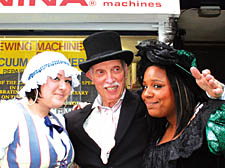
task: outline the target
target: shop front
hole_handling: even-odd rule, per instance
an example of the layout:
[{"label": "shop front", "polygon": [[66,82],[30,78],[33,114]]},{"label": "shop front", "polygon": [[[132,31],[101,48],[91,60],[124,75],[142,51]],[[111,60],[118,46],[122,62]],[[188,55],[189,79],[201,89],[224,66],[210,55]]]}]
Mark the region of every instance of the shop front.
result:
[{"label": "shop front", "polygon": [[[108,30],[117,31],[121,36],[123,50],[124,49],[132,50],[135,55],[136,51],[135,46],[142,40],[153,38],[168,42],[172,40],[174,33],[174,25],[180,13],[180,6],[178,0],[147,0],[143,1],[135,0],[119,0],[115,1],[89,0],[45,0],[39,1],[31,0],[27,1],[21,0],[0,0],[0,92],[0,100],[7,100],[17,97],[17,94],[23,85],[20,80],[24,69],[27,63],[31,57],[40,52],[47,51],[54,51],[63,53],[69,59],[72,66],[79,69],[79,63],[86,60],[86,56],[83,46],[83,40],[90,34],[94,32]],[[97,93],[92,83],[83,73],[80,77],[81,85],[74,90],[65,104],[68,110],[74,105],[81,101],[92,102]],[[135,89],[139,87],[136,78],[136,64],[139,59],[135,57],[129,69],[129,73],[126,86],[130,89]],[[59,113],[65,113],[59,109]]]}]

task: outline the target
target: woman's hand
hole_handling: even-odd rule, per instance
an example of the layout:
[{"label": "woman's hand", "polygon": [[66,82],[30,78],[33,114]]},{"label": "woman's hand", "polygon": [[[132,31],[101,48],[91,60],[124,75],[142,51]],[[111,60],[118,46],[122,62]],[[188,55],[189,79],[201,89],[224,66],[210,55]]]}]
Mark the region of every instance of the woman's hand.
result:
[{"label": "woman's hand", "polygon": [[215,79],[213,75],[212,76],[210,70],[206,69],[202,71],[202,73],[195,67],[191,67],[190,72],[191,70],[192,75],[195,77],[196,81],[196,82],[199,86],[201,88],[207,92],[211,97],[216,98],[220,98],[222,96],[224,89],[223,85],[217,80]]}]

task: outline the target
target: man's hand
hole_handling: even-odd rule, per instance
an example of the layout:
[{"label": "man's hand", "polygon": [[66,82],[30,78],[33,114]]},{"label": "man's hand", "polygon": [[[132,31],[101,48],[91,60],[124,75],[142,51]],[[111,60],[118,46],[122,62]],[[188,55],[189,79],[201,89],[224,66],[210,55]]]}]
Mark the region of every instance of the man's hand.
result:
[{"label": "man's hand", "polygon": [[224,89],[222,84],[212,76],[210,70],[206,69],[201,72],[203,73],[200,73],[198,69],[195,67],[191,67],[190,72],[191,70],[192,75],[195,77],[196,81],[196,82],[199,86],[201,88],[207,92],[210,96],[216,98],[220,98],[223,93],[223,89]]},{"label": "man's hand", "polygon": [[79,103],[73,106],[72,110],[77,110],[82,109],[89,104],[91,103],[85,102],[79,102]]}]

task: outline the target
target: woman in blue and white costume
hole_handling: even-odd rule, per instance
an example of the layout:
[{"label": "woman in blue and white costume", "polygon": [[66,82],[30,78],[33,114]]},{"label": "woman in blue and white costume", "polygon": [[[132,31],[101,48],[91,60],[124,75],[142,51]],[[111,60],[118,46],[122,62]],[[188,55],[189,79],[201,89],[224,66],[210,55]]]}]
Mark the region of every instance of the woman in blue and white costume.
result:
[{"label": "woman in blue and white costume", "polygon": [[63,116],[54,114],[51,111],[52,108],[58,108],[62,106],[70,94],[72,87],[77,87],[79,84],[78,76],[80,73],[77,69],[72,67],[66,57],[60,53],[47,51],[36,55],[30,60],[22,76],[22,82],[25,84],[19,93],[21,99],[17,99],[4,101],[0,104],[0,133],[1,137],[0,144],[0,168],[15,168],[19,167],[23,168],[32,167],[30,168],[65,167],[70,167],[72,164],[74,156],[74,150],[64,126],[65,122]]}]

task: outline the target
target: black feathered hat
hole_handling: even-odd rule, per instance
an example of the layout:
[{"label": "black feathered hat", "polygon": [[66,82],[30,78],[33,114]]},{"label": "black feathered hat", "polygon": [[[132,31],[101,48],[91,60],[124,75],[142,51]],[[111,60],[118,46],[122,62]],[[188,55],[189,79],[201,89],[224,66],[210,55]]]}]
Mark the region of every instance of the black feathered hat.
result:
[{"label": "black feathered hat", "polygon": [[111,31],[103,31],[105,32],[101,32],[95,33],[87,37],[83,42],[83,43],[86,53],[87,58],[86,61],[79,63],[79,67],[82,71],[86,73],[90,68],[92,66],[101,62],[107,61],[110,60],[120,59],[125,61],[127,65],[130,65],[133,59],[133,52],[132,52],[128,50],[122,50],[120,37],[118,33]]},{"label": "black feathered hat", "polygon": [[196,59],[193,53],[183,50],[177,50],[170,46],[160,41],[153,39],[149,40],[145,40],[138,44],[136,47],[138,50],[138,52],[136,56],[141,56],[143,59],[143,57],[153,64],[166,65],[174,65],[177,67],[178,67],[184,71],[192,76],[191,71],[190,73],[190,68],[194,66],[195,67],[197,67],[196,63]]},{"label": "black feathered hat", "polygon": [[140,84],[142,84],[144,76],[144,74],[147,68],[148,67],[152,65],[157,65],[165,67],[176,69],[177,72],[181,73],[184,78],[192,80],[194,84],[196,84],[195,79],[192,75],[190,71],[191,66],[192,67],[197,67],[195,55],[190,52],[183,50],[177,50],[170,46],[160,41],[153,39],[149,39],[151,40],[145,40],[139,43],[136,47],[138,50],[138,52],[136,56],[141,56],[141,59],[138,64],[138,70],[137,68],[138,77]]}]

